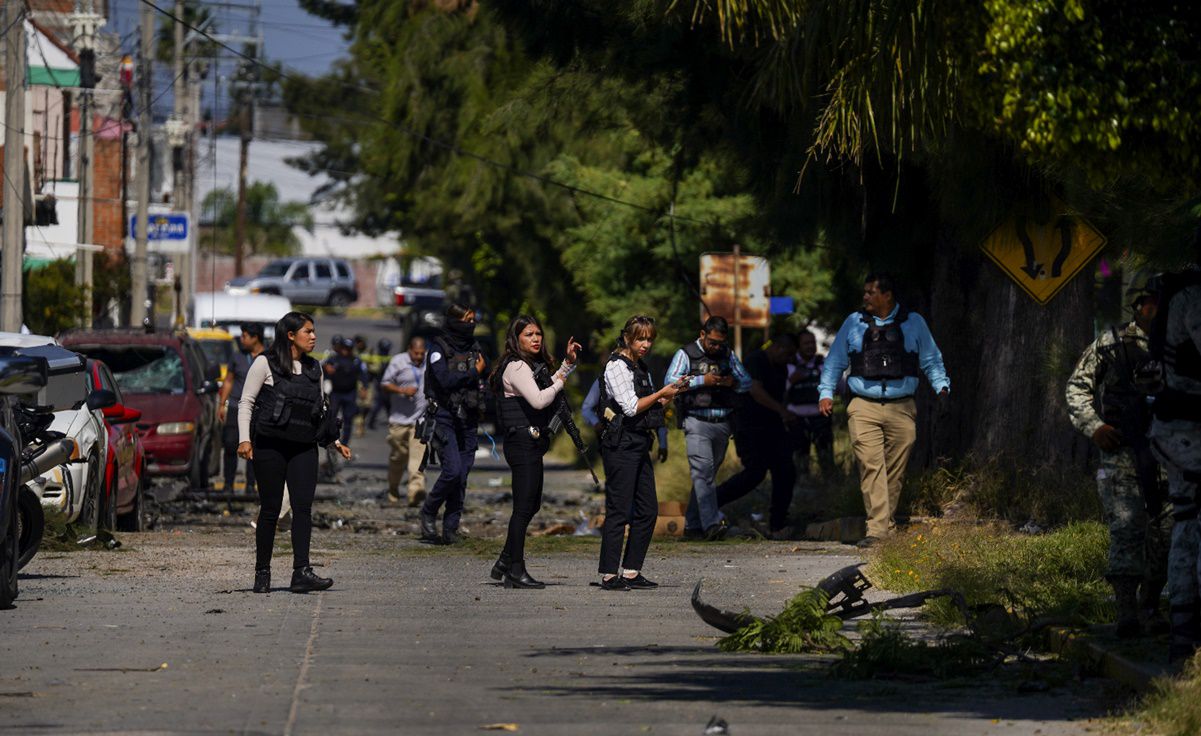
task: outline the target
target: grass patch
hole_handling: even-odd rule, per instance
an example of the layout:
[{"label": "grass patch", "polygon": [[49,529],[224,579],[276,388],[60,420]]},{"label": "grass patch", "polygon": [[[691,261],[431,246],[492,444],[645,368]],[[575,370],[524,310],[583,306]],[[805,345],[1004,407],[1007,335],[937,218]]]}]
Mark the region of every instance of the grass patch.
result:
[{"label": "grass patch", "polygon": [[[121,548],[120,542],[107,530],[88,531],[74,523],[68,523],[61,514],[48,512],[45,517],[43,538],[39,546],[39,553],[69,552],[103,550],[115,550]],[[81,539],[94,538],[87,544],[80,544]]]},{"label": "grass patch", "polygon": [[[962,593],[969,606],[1000,605],[1030,621],[1047,616],[1083,624],[1109,622],[1113,617],[1108,585],[1104,578],[1108,556],[1108,531],[1098,522],[1078,522],[1051,533],[1035,535],[1015,533],[1002,526],[937,525],[917,532],[895,536],[878,547],[868,569],[868,576],[880,586],[898,593],[949,587]],[[926,605],[934,621],[946,625],[962,625],[962,615],[943,598]]]},{"label": "grass patch", "polygon": [[1201,656],[1194,656],[1186,665],[1180,676],[1175,678],[1163,678],[1156,681],[1154,691],[1144,699],[1137,710],[1129,715],[1131,720],[1124,722],[1131,732],[1158,734],[1164,736],[1194,736],[1201,732]]}]

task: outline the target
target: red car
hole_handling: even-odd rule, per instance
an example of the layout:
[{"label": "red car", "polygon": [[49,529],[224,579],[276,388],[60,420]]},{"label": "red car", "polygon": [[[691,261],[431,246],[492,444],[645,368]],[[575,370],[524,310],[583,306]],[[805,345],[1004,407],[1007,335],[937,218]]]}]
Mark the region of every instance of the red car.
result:
[{"label": "red car", "polygon": [[220,460],[220,434],[216,416],[217,366],[209,367],[197,342],[182,333],[146,333],[139,330],[112,329],[68,332],[59,339],[64,347],[105,363],[129,406],[137,408],[143,414],[136,424],[144,447],[146,472],[150,478],[169,476],[186,478],[192,488],[204,488],[209,478],[218,471]]},{"label": "red car", "polygon": [[102,361],[89,359],[86,364],[90,390],[103,389],[111,391],[117,396],[116,404],[103,409],[104,422],[107,433],[107,455],[103,477],[104,482],[100,518],[106,528],[137,532],[144,531],[147,523],[145,503],[146,459],[142,440],[134,424],[142,418],[142,412],[125,404],[124,397],[110,370]]}]

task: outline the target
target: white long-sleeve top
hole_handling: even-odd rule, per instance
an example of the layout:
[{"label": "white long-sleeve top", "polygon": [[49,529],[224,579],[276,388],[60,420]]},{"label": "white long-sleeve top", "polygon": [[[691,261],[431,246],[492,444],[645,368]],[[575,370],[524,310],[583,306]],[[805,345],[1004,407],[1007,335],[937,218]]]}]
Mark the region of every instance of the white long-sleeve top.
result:
[{"label": "white long-sleeve top", "polygon": [[604,373],[605,388],[609,396],[613,398],[620,408],[625,416],[632,417],[637,414],[638,397],[636,393],[633,370],[620,360],[612,360],[607,363]]},{"label": "white long-sleeve top", "polygon": [[535,409],[541,409],[550,405],[563,388],[566,378],[575,368],[574,364],[564,362],[552,377],[551,386],[539,390],[530,365],[523,360],[514,360],[508,363],[502,376],[503,391],[506,397],[521,397]]},{"label": "white long-sleeve top", "polygon": [[[250,430],[252,414],[257,396],[263,385],[273,386],[273,376],[265,354],[260,354],[253,362],[248,371],[244,387],[238,407],[238,420],[239,442],[250,442]],[[294,360],[292,367],[293,373],[299,375],[302,371],[301,361]]]}]

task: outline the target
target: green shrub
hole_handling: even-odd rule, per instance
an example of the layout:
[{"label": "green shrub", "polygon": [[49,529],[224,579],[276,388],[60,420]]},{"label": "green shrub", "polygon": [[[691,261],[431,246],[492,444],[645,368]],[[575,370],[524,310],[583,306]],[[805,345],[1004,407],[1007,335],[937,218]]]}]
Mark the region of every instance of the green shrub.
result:
[{"label": "green shrub", "polygon": [[25,323],[34,334],[55,335],[64,330],[78,325],[84,308],[84,289],[75,284],[75,262],[65,259],[59,259],[39,268],[24,272],[23,295],[23,314]]},{"label": "green shrub", "polygon": [[[962,592],[969,606],[996,603],[1029,619],[1048,616],[1086,623],[1106,622],[1112,619],[1109,587],[1104,578],[1108,560],[1108,531],[1098,522],[1073,523],[1052,533],[1033,535],[1015,533],[1000,525],[986,526],[944,524],[889,539],[877,548],[867,575],[881,587],[898,592],[948,588]],[[936,600],[927,606],[936,621],[948,624],[963,624],[961,614],[944,600]]]},{"label": "green shrub", "polygon": [[825,613],[829,597],[820,589],[805,589],[792,598],[779,615],[757,621],[720,640],[717,645],[725,652],[752,651],[770,653],[836,652],[848,649],[852,644],[841,632],[843,622],[835,616]]}]

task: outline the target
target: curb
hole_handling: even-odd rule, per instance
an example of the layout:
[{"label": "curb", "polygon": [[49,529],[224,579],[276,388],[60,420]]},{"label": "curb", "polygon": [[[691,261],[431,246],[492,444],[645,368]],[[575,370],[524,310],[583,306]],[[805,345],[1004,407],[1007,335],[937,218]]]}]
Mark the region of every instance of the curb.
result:
[{"label": "curb", "polygon": [[1108,649],[1096,641],[1091,632],[1060,627],[1055,627],[1047,630],[1047,641],[1049,649],[1057,654],[1064,655],[1080,661],[1096,672],[1107,678],[1117,681],[1141,693],[1153,689],[1153,680],[1172,674],[1172,670],[1165,664],[1136,661]]}]

